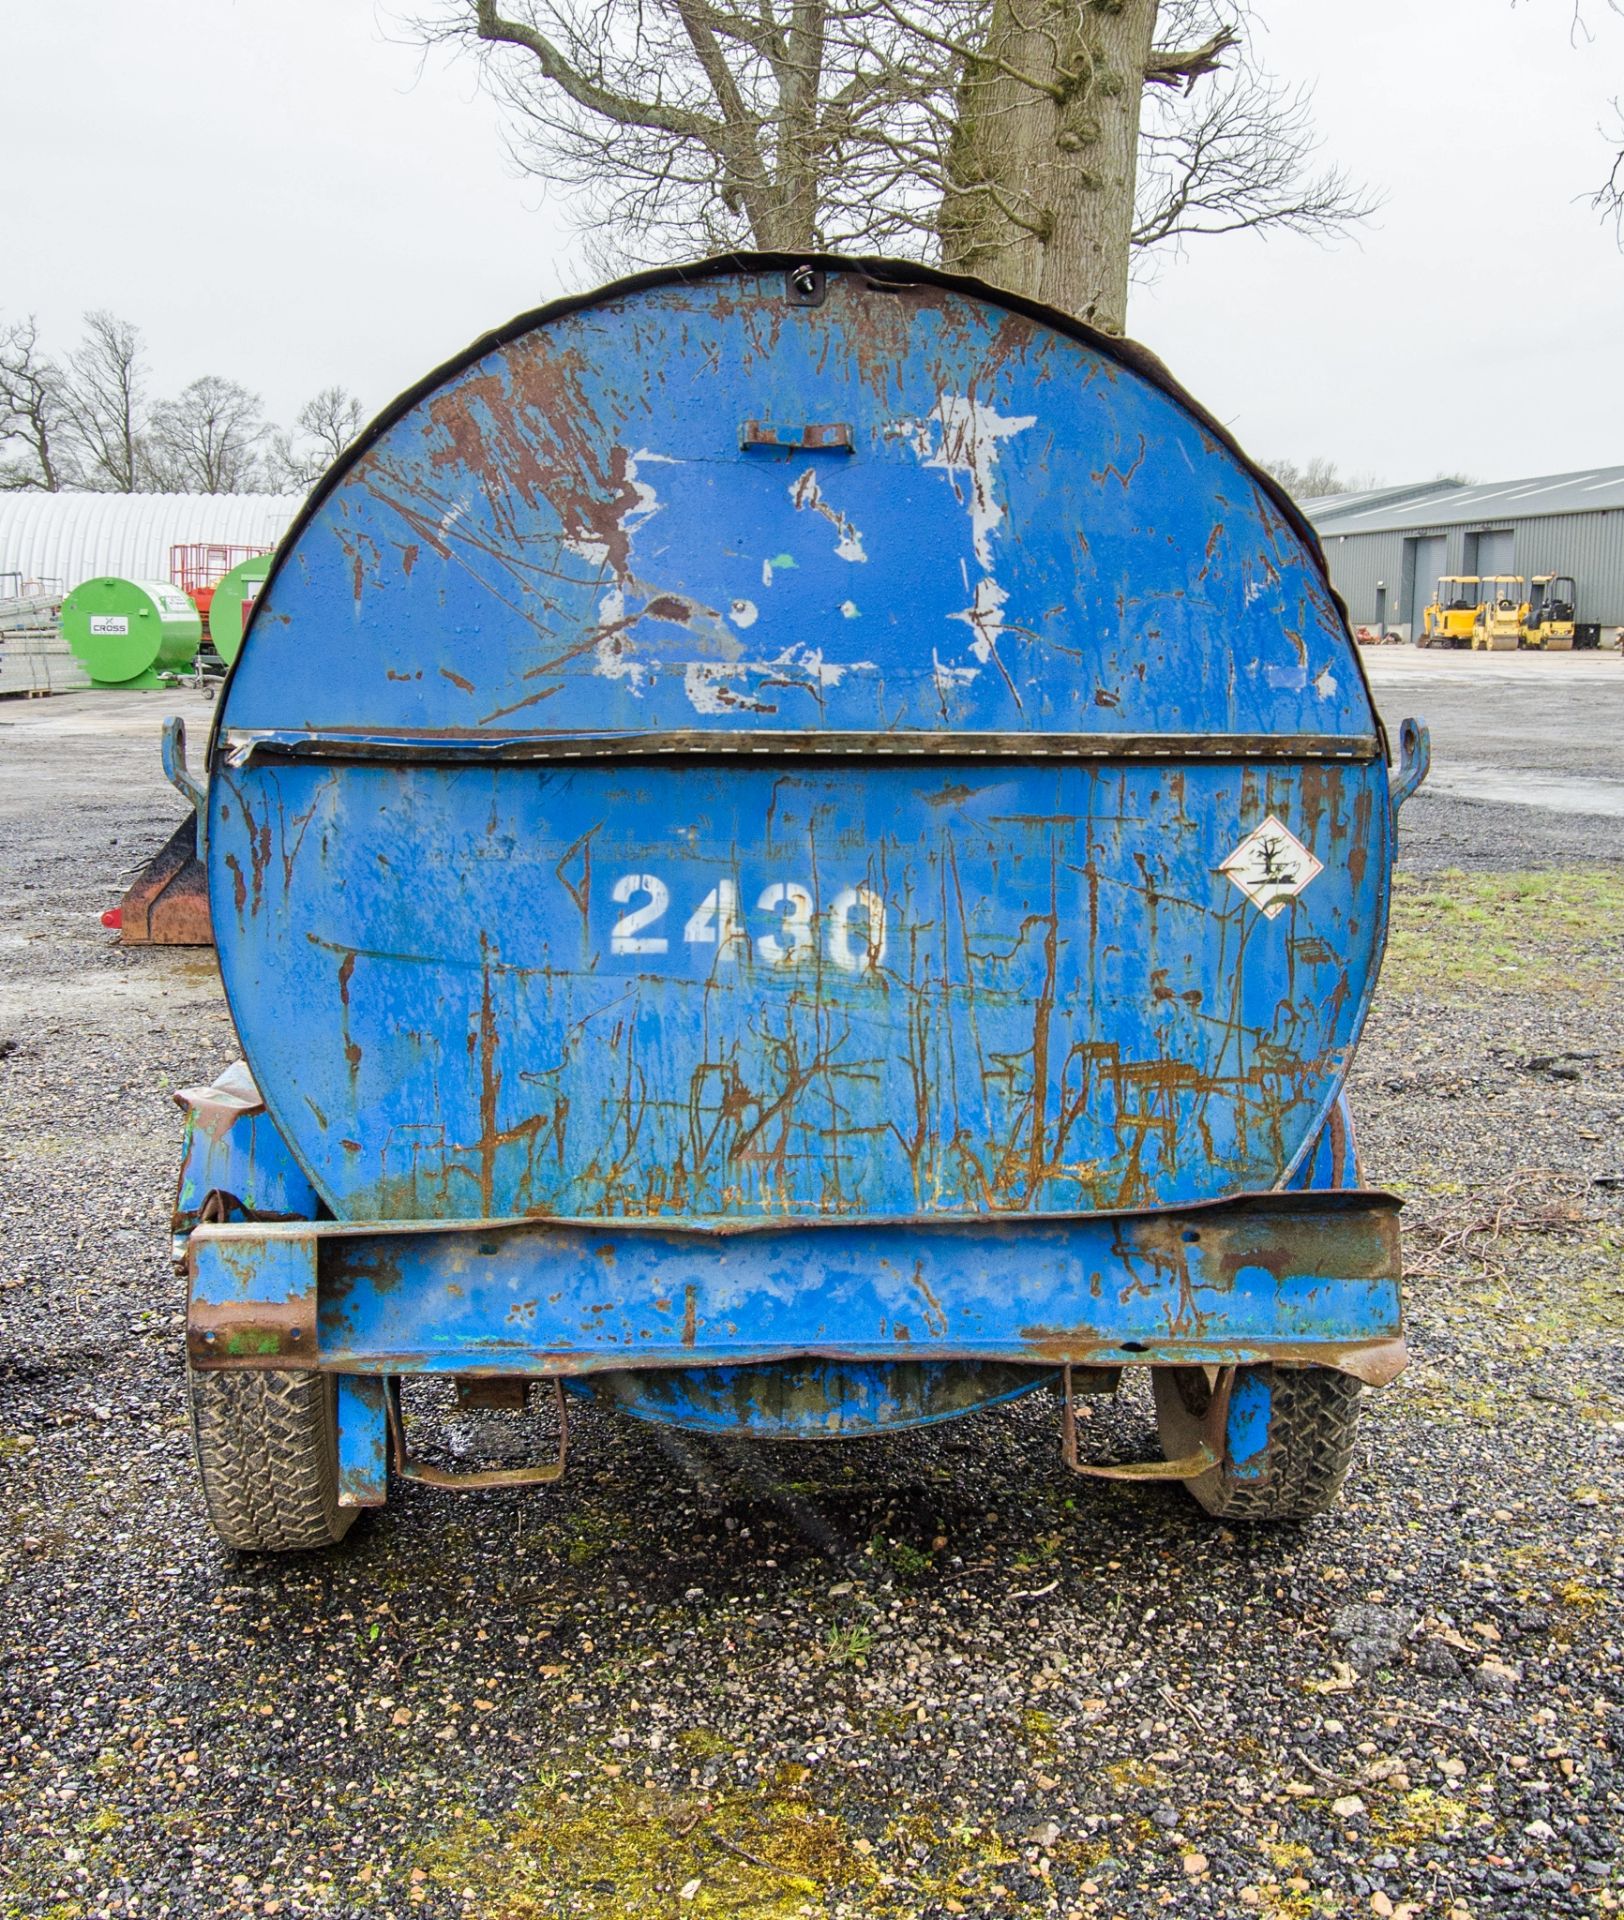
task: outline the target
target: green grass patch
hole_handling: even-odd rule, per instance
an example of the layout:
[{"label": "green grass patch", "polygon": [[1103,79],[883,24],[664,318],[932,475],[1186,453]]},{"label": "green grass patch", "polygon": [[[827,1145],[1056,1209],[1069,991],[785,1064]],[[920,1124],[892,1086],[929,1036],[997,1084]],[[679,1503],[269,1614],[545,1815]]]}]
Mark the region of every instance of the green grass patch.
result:
[{"label": "green grass patch", "polygon": [[858,1665],[865,1662],[872,1648],[874,1636],[872,1630],[862,1622],[846,1625],[831,1625],[826,1635],[824,1651],[827,1658],[836,1666]]},{"label": "green grass patch", "polygon": [[1595,867],[1532,872],[1395,874],[1391,922],[1383,978],[1387,987],[1416,994],[1469,986],[1594,996],[1616,991],[1624,955],[1624,867]]}]

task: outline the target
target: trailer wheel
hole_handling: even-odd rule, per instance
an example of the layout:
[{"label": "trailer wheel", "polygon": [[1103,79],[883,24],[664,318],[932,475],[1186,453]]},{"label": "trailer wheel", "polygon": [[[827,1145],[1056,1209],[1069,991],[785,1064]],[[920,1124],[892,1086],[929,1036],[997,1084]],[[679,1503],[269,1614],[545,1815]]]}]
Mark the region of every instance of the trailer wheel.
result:
[{"label": "trailer wheel", "polygon": [[[1221,1460],[1206,1472],[1184,1483],[1199,1503],[1214,1516],[1245,1520],[1299,1519],[1324,1512],[1335,1502],[1346,1476],[1355,1440],[1362,1390],[1359,1380],[1324,1367],[1286,1368],[1263,1364],[1236,1369]],[[1214,1388],[1203,1368],[1157,1368],[1152,1372],[1160,1438],[1169,1460],[1188,1455],[1201,1437]],[[1244,1406],[1252,1422],[1240,1437],[1260,1444],[1238,1461],[1234,1453],[1239,1413]]]},{"label": "trailer wheel", "polygon": [[338,1504],[336,1384],[332,1376],[313,1372],[281,1370],[188,1371],[194,1443],[207,1506],[214,1529],[228,1546],[248,1551],[277,1552],[326,1547],[342,1539],[356,1513]]}]

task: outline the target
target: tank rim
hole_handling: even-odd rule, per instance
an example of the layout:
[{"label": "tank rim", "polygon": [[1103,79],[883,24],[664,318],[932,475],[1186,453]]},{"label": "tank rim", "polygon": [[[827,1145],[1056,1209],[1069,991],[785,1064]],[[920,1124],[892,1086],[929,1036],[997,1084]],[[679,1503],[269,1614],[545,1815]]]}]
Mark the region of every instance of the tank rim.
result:
[{"label": "tank rim", "polygon": [[[881,255],[848,255],[824,251],[737,250],[641,271],[525,309],[440,363],[388,403],[317,481],[279,543],[261,591],[268,599],[282,566],[325,501],[370,449],[421,401],[472,364],[541,326],[596,306],[659,287],[691,284],[727,276],[809,268],[826,273],[857,273],[890,291],[913,285],[940,287],[1014,312],[1079,341],[1139,377],[1174,401],[1240,463],[1242,470],[1286,520],[1311,557],[1341,619],[1344,635],[1372,710],[1384,761],[1392,763],[1391,746],[1342,597],[1333,584],[1318,532],[1283,486],[1244,450],[1230,430],[1191,394],[1153,351],[1129,337],[1113,335],[1039,301],[933,265]],[[215,704],[205,755],[205,765],[212,771],[226,702],[223,692]]]}]

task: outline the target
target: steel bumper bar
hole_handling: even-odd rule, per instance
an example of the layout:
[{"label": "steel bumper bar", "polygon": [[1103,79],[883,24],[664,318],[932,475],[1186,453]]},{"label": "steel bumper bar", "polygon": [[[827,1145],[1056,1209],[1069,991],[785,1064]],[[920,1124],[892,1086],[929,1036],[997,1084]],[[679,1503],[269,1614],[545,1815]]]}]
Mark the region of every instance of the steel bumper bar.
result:
[{"label": "steel bumper bar", "polygon": [[498,1374],[553,1378],[617,1369],[760,1363],[806,1356],[855,1360],[1006,1359],[1046,1366],[1115,1366],[1136,1363],[1233,1365],[1268,1360],[1330,1365],[1378,1385],[1403,1368],[1398,1200],[1377,1192],[1359,1191],[1256,1194],[1214,1203],[1144,1213],[716,1226],[541,1220],[448,1223],[263,1222],[201,1225],[190,1235],[188,1350],[196,1367],[311,1367],[349,1375]]}]

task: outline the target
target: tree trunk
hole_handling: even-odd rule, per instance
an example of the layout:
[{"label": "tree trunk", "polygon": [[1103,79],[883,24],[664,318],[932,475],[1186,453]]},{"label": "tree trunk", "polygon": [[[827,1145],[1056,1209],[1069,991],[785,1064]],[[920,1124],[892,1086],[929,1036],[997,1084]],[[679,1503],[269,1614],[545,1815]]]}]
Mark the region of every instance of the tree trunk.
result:
[{"label": "tree trunk", "polygon": [[793,0],[785,36],[786,56],[781,66],[770,237],[759,238],[758,244],[777,250],[813,249],[816,240],[823,158],[819,145],[819,114],[825,52],[826,0]]},{"label": "tree trunk", "polygon": [[1124,331],[1142,94],[1156,25],[1157,0],[994,0],[981,53],[966,65],[940,220],[944,264],[1063,310],[1111,333]]}]

